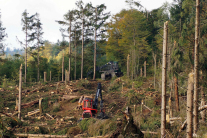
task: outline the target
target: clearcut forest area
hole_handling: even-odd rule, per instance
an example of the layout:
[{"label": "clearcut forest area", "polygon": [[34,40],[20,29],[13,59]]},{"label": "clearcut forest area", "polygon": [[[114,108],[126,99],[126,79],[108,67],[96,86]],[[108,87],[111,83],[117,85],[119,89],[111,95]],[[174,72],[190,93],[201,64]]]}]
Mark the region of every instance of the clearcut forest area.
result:
[{"label": "clearcut forest area", "polygon": [[[135,137],[140,138],[190,138],[194,137],[203,138],[207,137],[206,109],[207,71],[207,2],[203,0],[176,0],[170,4],[166,2],[159,8],[149,11],[137,1],[131,0],[126,0],[126,6],[119,12],[113,15],[106,10],[108,5],[102,4],[94,6],[91,2],[87,3],[81,0],[75,2],[76,8],[67,12],[62,16],[62,20],[53,20],[59,26],[63,39],[53,43],[43,38],[44,30],[41,20],[41,13],[28,13],[29,9],[24,11],[21,16],[21,22],[24,39],[16,38],[18,43],[23,48],[11,50],[5,42],[9,35],[2,19],[0,18],[0,137],[5,138],[15,137],[26,138],[51,137],[61,138],[65,137],[72,138],[131,138]],[[0,13],[0,17],[7,15],[6,13]]]}]

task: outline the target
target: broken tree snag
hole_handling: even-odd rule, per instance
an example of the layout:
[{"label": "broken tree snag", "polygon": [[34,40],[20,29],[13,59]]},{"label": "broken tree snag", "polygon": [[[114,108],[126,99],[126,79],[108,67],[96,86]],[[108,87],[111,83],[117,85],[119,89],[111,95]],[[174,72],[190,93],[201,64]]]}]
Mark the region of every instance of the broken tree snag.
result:
[{"label": "broken tree snag", "polygon": [[40,115],[41,117],[42,112],[42,108],[41,103],[43,98],[40,98],[39,101],[39,105]]},{"label": "broken tree snag", "polygon": [[19,99],[18,110],[19,114],[18,115],[18,119],[21,119],[21,103],[22,89],[22,64],[21,64],[19,72]]},{"label": "broken tree snag", "polygon": [[187,97],[187,138],[192,138],[193,134],[193,127],[192,129],[193,125],[193,90],[194,86],[193,88],[194,82],[193,73],[190,73],[188,76],[188,82]]},{"label": "broken tree snag", "polygon": [[78,102],[78,105],[82,105],[82,102],[84,98],[84,96],[81,96]]},{"label": "broken tree snag", "polygon": [[163,56],[162,71],[162,98],[161,113],[161,136],[162,138],[165,137],[166,121],[166,86],[167,78],[166,80],[167,59],[167,47],[168,31],[168,22],[167,20],[164,24],[164,31],[163,46]]},{"label": "broken tree snag", "polygon": [[47,74],[47,73],[48,72],[44,72],[44,82],[48,81],[46,80]]}]

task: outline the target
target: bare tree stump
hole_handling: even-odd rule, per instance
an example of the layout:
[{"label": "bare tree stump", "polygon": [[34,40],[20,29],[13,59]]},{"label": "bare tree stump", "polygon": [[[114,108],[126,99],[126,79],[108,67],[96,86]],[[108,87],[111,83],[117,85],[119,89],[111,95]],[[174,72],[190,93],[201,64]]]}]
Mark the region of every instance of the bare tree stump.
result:
[{"label": "bare tree stump", "polygon": [[44,82],[48,81],[47,80],[46,77],[47,79],[47,72],[44,72]]}]

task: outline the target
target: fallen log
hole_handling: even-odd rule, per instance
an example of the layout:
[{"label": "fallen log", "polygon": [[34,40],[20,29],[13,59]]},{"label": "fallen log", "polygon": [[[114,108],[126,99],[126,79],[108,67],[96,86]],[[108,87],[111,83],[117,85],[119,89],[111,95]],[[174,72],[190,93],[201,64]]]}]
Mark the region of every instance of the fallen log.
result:
[{"label": "fallen log", "polygon": [[[202,111],[207,109],[207,105],[203,105],[205,106],[202,106],[198,108],[198,112]],[[184,130],[185,126],[187,122],[187,121],[186,119],[179,130],[180,133],[182,130]]]},{"label": "fallen log", "polygon": [[152,134],[157,135],[158,133],[158,132],[146,131],[141,131],[142,133],[147,134]]},{"label": "fallen log", "polygon": [[31,94],[29,93],[33,93],[39,90],[37,88],[33,90],[27,93]]},{"label": "fallen log", "polygon": [[151,109],[147,106],[143,104],[143,106],[152,112],[152,109]]},{"label": "fallen log", "polygon": [[60,98],[63,100],[71,100],[78,97],[79,96],[74,96],[66,95],[62,95],[64,96]]},{"label": "fallen log", "polygon": [[0,111],[0,113],[5,115],[13,119],[17,122],[18,122],[15,118],[8,114]]},{"label": "fallen log", "polygon": [[14,134],[15,136],[20,137],[31,137],[36,138],[40,137],[51,138],[69,138],[69,136],[67,135],[55,135],[41,134]]},{"label": "fallen log", "polygon": [[34,100],[36,101],[32,101],[28,103],[22,104],[21,103],[21,108],[27,108],[33,106],[35,104],[39,103],[39,100]]},{"label": "fallen log", "polygon": [[50,115],[47,113],[46,114],[47,116],[54,120],[54,118]]},{"label": "fallen log", "polygon": [[39,111],[41,110],[37,109],[35,110],[27,113],[29,114],[25,115],[25,117],[31,116],[36,114],[41,112]]},{"label": "fallen log", "polygon": [[179,117],[175,117],[168,119],[171,121],[177,120],[181,120],[183,118]]}]

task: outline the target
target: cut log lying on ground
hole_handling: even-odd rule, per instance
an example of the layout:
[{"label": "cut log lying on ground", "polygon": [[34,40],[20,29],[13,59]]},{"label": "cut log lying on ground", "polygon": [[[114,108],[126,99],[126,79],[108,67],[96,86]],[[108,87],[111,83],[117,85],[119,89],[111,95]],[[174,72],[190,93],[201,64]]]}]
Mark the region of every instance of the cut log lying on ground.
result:
[{"label": "cut log lying on ground", "polygon": [[69,138],[69,136],[67,135],[53,135],[39,134],[14,134],[15,136],[20,137],[27,137],[31,138],[29,137],[36,138],[42,137],[47,138]]},{"label": "cut log lying on ground", "polygon": [[169,121],[180,120],[183,118],[179,117],[174,117],[169,119],[171,120]]},{"label": "cut log lying on ground", "polygon": [[39,100],[34,100],[36,101],[32,101],[28,103],[22,104],[21,105],[22,108],[26,108],[30,107],[35,104],[39,103]]},{"label": "cut log lying on ground", "polygon": [[152,109],[151,109],[147,106],[143,104],[143,106],[152,112]]},{"label": "cut log lying on ground", "polygon": [[80,96],[74,96],[66,95],[62,95],[64,96],[60,98],[63,100],[71,100],[75,98],[78,98]]},{"label": "cut log lying on ground", "polygon": [[[198,108],[198,112],[202,111],[207,109],[207,105],[203,105],[205,106],[202,106]],[[183,129],[184,131],[185,126],[187,122],[187,120],[185,120],[181,127],[179,131],[180,133]]]},{"label": "cut log lying on ground", "polygon": [[33,90],[27,93],[31,94],[39,90],[37,88]]},{"label": "cut log lying on ground", "polygon": [[152,134],[157,135],[159,133],[157,132],[145,131],[140,131],[144,134]]},{"label": "cut log lying on ground", "polygon": [[47,116],[54,120],[54,118],[50,115],[47,113],[46,114]]},{"label": "cut log lying on ground", "polygon": [[0,111],[0,114],[3,114],[13,119],[17,122],[18,122],[15,118],[8,114]]},{"label": "cut log lying on ground", "polygon": [[41,110],[37,109],[35,110],[27,113],[29,114],[25,115],[25,117],[31,116],[36,114],[41,112],[39,111]]}]

